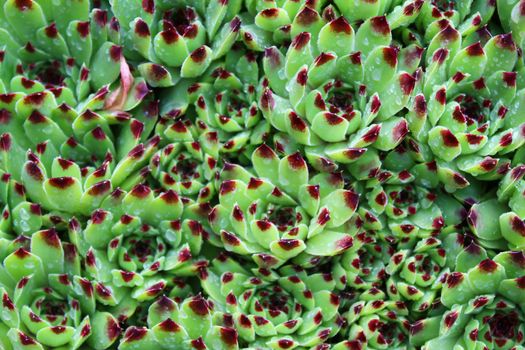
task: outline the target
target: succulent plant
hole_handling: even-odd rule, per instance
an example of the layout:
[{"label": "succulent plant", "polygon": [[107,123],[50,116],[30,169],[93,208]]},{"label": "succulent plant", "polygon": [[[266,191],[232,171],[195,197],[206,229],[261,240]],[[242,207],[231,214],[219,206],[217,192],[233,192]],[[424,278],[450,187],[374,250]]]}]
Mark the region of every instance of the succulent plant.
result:
[{"label": "succulent plant", "polygon": [[[502,178],[515,157],[521,158],[519,148],[525,141],[522,130],[524,125],[517,113],[521,99],[522,92],[517,87],[515,70],[518,54],[512,33],[496,35],[492,37],[486,28],[476,31],[480,24],[472,24],[469,30],[456,29],[451,21],[441,20],[436,30],[431,27],[426,30],[432,34],[427,52],[428,68],[419,106],[408,120],[408,125],[415,143],[419,146],[423,155],[430,152],[438,162],[438,168],[449,169],[460,173],[462,177],[456,179],[456,189],[466,187],[472,178],[484,181],[490,181]],[[449,181],[442,179],[446,186]],[[447,190],[451,192],[455,189],[451,187]]]},{"label": "succulent plant", "polygon": [[462,349],[475,348],[502,349],[507,348],[521,349],[524,340],[523,317],[524,259],[523,252],[509,252],[498,253],[493,259],[489,258],[470,268],[467,273],[459,272],[453,272],[449,274],[444,284],[440,302],[449,309],[444,314],[419,321],[410,326],[411,343],[416,346],[421,346],[425,349],[436,349],[441,347]]},{"label": "succulent plant", "polygon": [[[256,52],[246,51],[236,44],[226,55],[223,60],[214,64],[213,68],[208,77],[197,80],[185,80],[168,90],[161,106],[160,111],[164,117],[172,119],[181,116],[193,121],[194,124],[204,124],[212,131],[216,132],[217,137],[221,144],[219,151],[227,156],[232,155],[247,148],[248,157],[255,147],[263,142],[270,132],[269,124],[263,120],[257,102],[261,91]],[[168,132],[176,139],[188,136],[174,134],[172,129],[178,124],[171,124]]]},{"label": "succulent plant", "polygon": [[214,320],[216,315],[213,302],[204,298],[200,295],[189,297],[179,303],[163,295],[149,306],[147,314],[147,327],[132,326],[127,328],[119,345],[121,350],[143,348],[151,346],[159,346],[166,349],[173,349],[179,347],[191,349],[239,349],[237,331],[231,326],[216,325]]},{"label": "succulent plant", "polygon": [[380,153],[370,150],[349,168],[351,174],[360,181],[353,183],[356,192],[365,193],[358,209],[356,221],[358,234],[353,247],[343,254],[340,265],[348,272],[347,277],[349,285],[363,292],[372,287],[381,287],[386,279],[383,292],[388,294],[389,300],[403,300],[411,311],[416,313],[426,310],[439,295],[438,277],[443,271],[447,262],[446,253],[441,244],[441,233],[464,223],[466,211],[461,202],[439,188],[436,162],[417,163],[417,152],[411,148],[411,140],[405,140],[392,151]]},{"label": "succulent plant", "polygon": [[237,330],[240,343],[248,344],[252,347],[267,346],[273,349],[304,348],[311,348],[324,343],[338,333],[343,321],[338,312],[340,302],[335,283],[330,274],[310,273],[298,267],[286,266],[277,271],[256,267],[244,266],[227,255],[222,255],[214,260],[209,268],[201,276],[201,283],[204,290],[214,301],[215,312],[214,318],[223,323],[227,320],[233,324]]},{"label": "succulent plant", "polygon": [[525,118],[522,112],[525,101],[525,0],[183,0],[4,0],[0,12],[0,346],[6,350],[39,349],[244,349],[351,350],[374,349],[525,350]]},{"label": "succulent plant", "polygon": [[197,275],[200,270],[208,264],[205,260],[198,260],[205,234],[199,222],[188,219],[181,219],[183,203],[172,189],[154,196],[152,189],[140,183],[127,193],[118,189],[113,191],[101,208],[92,212],[91,217],[84,228],[76,227],[75,229],[84,263],[85,274],[92,279],[95,287],[95,296],[99,304],[108,306],[121,322],[129,322],[133,318],[140,318],[139,312],[148,301],[153,300],[163,293],[175,298],[185,297],[190,290],[183,278]]},{"label": "succulent plant", "polygon": [[2,286],[0,292],[3,297],[0,330],[0,344],[7,349],[51,349],[60,348],[79,349],[84,343],[94,349],[108,349],[120,335],[120,328],[117,320],[109,313],[96,309],[94,290],[93,284],[81,275],[79,254],[73,244],[61,242],[58,232],[53,228],[32,233],[31,237],[21,236],[12,241],[2,239]]},{"label": "succulent plant", "polygon": [[410,324],[408,318],[409,312],[406,306],[403,302],[390,300],[384,302],[384,294],[377,293],[375,297],[370,294],[349,306],[349,309],[343,316],[348,327],[343,330],[347,338],[356,343],[363,348],[377,349],[398,348],[406,347],[408,339]]},{"label": "succulent plant", "polygon": [[[392,29],[408,25],[417,17],[422,1],[409,1],[389,16],[369,16],[355,31],[345,16],[324,18],[313,7],[303,6],[296,15],[288,30],[291,34],[291,44],[285,52],[274,46],[266,49],[263,64],[269,87],[261,95],[260,106],[264,116],[276,129],[288,134],[296,142],[305,146],[305,153],[310,164],[318,170],[333,171],[339,164],[348,166],[365,153],[369,147],[385,151],[392,149],[402,141],[408,130],[406,118],[391,118],[407,105],[416,85],[416,72],[423,50],[415,45],[399,48],[392,40]],[[350,4],[341,7],[341,12],[353,13]],[[271,10],[264,10],[258,15],[262,15]]]},{"label": "succulent plant", "polygon": [[181,78],[196,78],[205,75],[213,61],[222,57],[229,51],[241,33],[241,20],[237,15],[240,10],[240,2],[233,6],[222,0],[202,1],[187,1],[176,3],[145,1],[140,4],[136,2],[124,0],[116,3],[111,7],[122,28],[122,41],[129,57],[137,63],[137,67],[141,74],[152,87],[165,87],[177,85]]},{"label": "succulent plant", "polygon": [[[50,154],[88,164],[96,160],[100,164],[108,151],[116,159],[123,157],[136,145],[147,138],[155,122],[156,114],[155,100],[146,97],[151,91],[142,77],[135,77],[118,43],[118,24],[114,21],[108,21],[108,11],[92,7],[89,1],[63,4],[59,2],[49,4],[32,0],[25,1],[13,0],[5,3],[2,13],[2,63],[0,108],[2,112],[2,131],[10,133],[22,148],[21,152],[17,150],[12,156],[20,158],[29,147],[35,151],[37,146],[43,144],[50,148]],[[7,166],[7,170],[16,178],[20,171]]]},{"label": "succulent plant", "polygon": [[90,167],[81,168],[77,163],[59,156],[55,157],[54,149],[46,144],[40,145],[37,153],[33,153],[30,149],[27,153],[27,161],[20,168],[20,177],[28,197],[42,205],[47,210],[73,214],[88,215],[95,209],[99,208],[115,187],[119,185],[123,188],[129,188],[142,181],[145,175],[140,166],[147,164],[148,154],[152,154],[156,150],[158,139],[151,139],[146,145],[140,144],[135,147],[116,165],[110,153],[98,168]]},{"label": "succulent plant", "polygon": [[194,198],[203,203],[207,202],[212,198],[216,191],[212,181],[217,170],[218,162],[217,158],[218,154],[217,140],[215,132],[208,132],[201,138],[204,142],[195,141],[190,131],[192,128],[179,121],[176,127],[185,134],[189,136],[189,141],[171,143],[166,146],[155,154],[150,160],[151,175],[157,179],[162,188],[176,191],[187,197]]},{"label": "succulent plant", "polygon": [[420,241],[411,249],[399,249],[392,257],[386,269],[387,273],[391,276],[387,283],[387,289],[389,296],[394,300],[399,299],[412,302],[411,308],[413,312],[421,312],[430,308],[438,294],[441,283],[440,277],[442,276],[446,259],[446,251],[440,245],[440,241],[433,237],[429,237]]},{"label": "succulent plant", "polygon": [[319,174],[310,178],[307,163],[298,152],[280,159],[276,153],[264,143],[252,153],[253,173],[237,165],[225,164],[220,176],[222,181],[219,186],[219,204],[208,214],[211,228],[226,250],[243,255],[251,255],[255,262],[262,267],[272,268],[282,265],[285,261],[295,258],[303,264],[310,264],[313,259],[337,255],[352,246],[353,237],[345,233],[345,226],[356,210],[359,200],[359,195],[352,191],[343,189],[343,180],[336,174]]},{"label": "succulent plant", "polygon": [[[417,20],[417,24],[423,30],[429,27],[434,26],[441,20],[445,19],[451,21],[456,26],[464,23],[468,23],[474,20],[480,24],[478,25],[484,25],[488,23],[496,12],[496,2],[489,2],[470,0],[463,2],[459,2],[447,0],[433,0],[424,3],[421,9],[421,13]],[[502,6],[498,4],[498,13],[502,13],[499,10]]]}]

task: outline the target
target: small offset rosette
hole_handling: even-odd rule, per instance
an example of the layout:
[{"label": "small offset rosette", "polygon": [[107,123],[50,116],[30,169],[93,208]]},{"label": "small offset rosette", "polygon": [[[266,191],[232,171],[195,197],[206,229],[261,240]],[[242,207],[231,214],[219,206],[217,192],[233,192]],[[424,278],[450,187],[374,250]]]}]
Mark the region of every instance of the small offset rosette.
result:
[{"label": "small offset rosette", "polygon": [[110,313],[97,310],[95,297],[94,286],[88,279],[81,276],[79,255],[74,244],[62,242],[55,228],[34,232],[30,238],[22,236],[11,242],[3,241],[5,249],[2,256],[3,262],[1,269],[3,273],[1,292],[3,301],[2,305],[0,333],[0,344],[7,348],[20,349],[78,349],[86,345],[94,349],[108,349],[120,335],[120,328],[117,320]]},{"label": "small offset rosette", "polygon": [[212,65],[213,61],[226,55],[239,37],[241,29],[241,20],[237,15],[241,6],[228,6],[228,1],[218,0],[212,0],[207,3],[201,2],[182,2],[170,4],[163,2],[146,1],[139,3],[129,0],[125,0],[112,7],[116,17],[121,25],[122,39],[127,49],[126,54],[138,63],[138,70],[151,87],[168,87],[176,85],[181,78],[198,78],[206,75],[207,69]]},{"label": "small offset rosette", "polygon": [[376,293],[377,298],[365,297],[349,306],[349,310],[343,314],[346,324],[344,331],[347,339],[356,348],[386,349],[406,346],[409,335],[410,322],[408,320],[409,311],[404,303],[400,301],[387,300],[383,300],[384,294]]},{"label": "small offset rosette", "polygon": [[[445,20],[453,22],[457,26],[462,25],[464,30],[468,31],[472,25],[477,28],[486,24],[492,19],[494,15],[497,16],[496,11],[496,2],[472,1],[436,0],[422,2],[421,12],[416,21],[419,29],[423,30],[436,27],[440,21]],[[501,14],[501,8],[506,8],[511,4],[498,4],[498,8],[497,13]]]},{"label": "small offset rosette", "polygon": [[[202,129],[204,125],[216,134],[214,135],[221,143],[219,151],[230,156],[234,156],[247,148],[247,158],[255,146],[261,144],[270,132],[270,126],[262,117],[258,103],[261,87],[257,60],[258,56],[255,52],[243,50],[238,44],[229,51],[223,61],[216,63],[206,78],[198,81],[192,80],[185,80],[166,91],[160,110],[162,117],[169,119],[183,115]],[[165,133],[170,140],[178,136],[174,132],[182,133],[182,131],[169,129]],[[173,124],[169,122],[168,126],[173,129]]]},{"label": "small offset rosette", "polygon": [[136,349],[142,349],[150,347],[159,347],[166,349],[182,348],[208,350],[206,349],[231,350],[239,349],[239,336],[233,324],[229,325],[217,325],[215,321],[217,315],[214,302],[206,299],[200,295],[196,295],[177,302],[166,296],[159,297],[147,310],[147,326],[131,326],[127,328],[119,345],[119,349],[123,350]]},{"label": "small offset rosette", "polygon": [[210,225],[216,238],[226,250],[242,255],[249,255],[262,267],[271,268],[280,266],[286,261],[292,259],[297,263],[305,266],[319,263],[319,258],[334,256],[340,254],[353,245],[353,237],[346,233],[346,228],[357,208],[359,201],[359,195],[353,191],[344,189],[344,181],[336,175],[322,173],[310,178],[307,163],[298,152],[280,159],[271,148],[264,144],[254,151],[252,156],[253,168],[252,173],[238,165],[229,164],[224,167],[220,175],[219,202],[208,215]]},{"label": "small offset rosette", "polygon": [[[420,146],[426,142],[437,162],[439,178],[450,192],[466,187],[472,179],[490,181],[502,179],[512,160],[519,156],[519,150],[525,141],[523,130],[525,124],[518,111],[522,102],[521,93],[517,88],[517,72],[518,50],[513,33],[499,34],[491,37],[491,33],[485,28],[486,36],[479,36],[479,31],[463,31],[463,27],[454,25],[453,21],[443,19],[436,30],[428,29],[432,36],[427,52],[428,67],[425,82],[422,87],[421,102],[409,119],[409,129],[413,131],[414,143]],[[446,173],[458,173],[464,178],[456,180]]]},{"label": "small offset rosette", "polygon": [[[259,103],[263,116],[277,129],[288,134],[297,143],[307,146],[305,151],[309,161],[315,169],[324,171],[336,168],[338,164],[351,164],[366,153],[368,146],[383,150],[391,150],[401,142],[408,131],[405,118],[391,118],[407,106],[417,83],[417,68],[423,52],[422,48],[414,45],[403,48],[393,45],[391,30],[398,26],[408,26],[417,16],[421,4],[406,2],[412,13],[400,11],[402,7],[396,8],[391,17],[372,15],[362,23],[351,25],[348,18],[353,18],[352,5],[340,4],[344,16],[323,18],[314,7],[307,4],[298,9],[289,28],[291,43],[284,55],[276,46],[266,48],[263,65],[269,86],[263,91]],[[265,9],[257,16],[262,16],[278,9]]]},{"label": "small offset rosette", "polygon": [[448,271],[445,264],[447,252],[442,246],[440,240],[434,237],[429,237],[420,241],[411,249],[400,249],[393,254],[386,268],[386,272],[390,276],[387,282],[387,293],[390,299],[394,300],[403,300],[407,305],[412,313],[424,312],[430,309],[435,301],[439,296],[439,292],[442,282],[442,278]]},{"label": "small offset rosette", "polygon": [[189,288],[182,278],[196,275],[201,268],[207,266],[207,261],[197,261],[204,239],[204,231],[199,222],[188,219],[181,219],[183,205],[178,195],[172,190],[156,194],[147,186],[140,184],[127,193],[118,189],[113,192],[107,201],[102,204],[102,208],[92,212],[91,217],[84,228],[76,227],[75,234],[78,238],[84,262],[86,275],[93,280],[97,302],[110,308],[123,322],[134,316],[141,304],[153,300],[164,293],[176,298],[186,295]]},{"label": "small offset rosette", "polygon": [[219,142],[217,132],[210,130],[203,122],[195,125],[187,120],[183,121],[179,120],[164,129],[164,136],[169,140],[168,144],[152,156],[149,165],[151,176],[155,178],[163,189],[171,189],[188,198],[194,199],[201,203],[205,203],[211,200],[216,192],[214,180],[219,164]]},{"label": "small offset rosette", "polygon": [[437,348],[453,348],[459,346],[470,348],[509,349],[514,348],[519,349],[523,346],[524,322],[523,306],[525,300],[523,290],[525,286],[524,281],[523,268],[525,260],[522,252],[513,252],[509,251],[500,253],[492,259],[488,258],[473,266],[466,272],[454,272],[450,273],[443,284],[441,302],[447,309],[443,315],[436,315],[413,323],[410,328],[411,340],[412,345],[430,349]]},{"label": "small offset rosette", "polygon": [[340,260],[334,260],[334,270],[337,283],[348,288],[350,293],[367,294],[373,294],[380,289],[374,287],[381,285],[386,277],[385,269],[390,256],[393,252],[388,243],[375,235],[374,231],[364,232],[360,227],[362,220],[361,216],[356,216],[357,225],[354,230],[359,230],[355,236],[353,246],[343,253]]},{"label": "small offset rosette", "polygon": [[[118,158],[147,137],[154,123],[155,109],[150,98],[146,98],[150,91],[143,78],[135,77],[123,54],[123,48],[119,45],[118,32],[113,21],[109,24],[108,11],[97,8],[90,10],[89,1],[83,1],[80,5],[17,0],[8,2],[2,9],[2,15],[6,20],[0,25],[5,44],[1,49],[0,106],[2,113],[2,132],[8,131],[22,148],[49,147],[53,156],[61,155],[65,158],[87,163],[96,161],[100,164],[108,151]],[[131,110],[136,117],[131,118]]]},{"label": "small offset rosette", "polygon": [[338,312],[341,301],[334,281],[329,274],[313,273],[288,265],[274,272],[264,268],[244,266],[230,257],[224,255],[212,261],[212,266],[201,277],[202,287],[215,303],[216,314],[214,318],[217,322],[236,327],[240,344],[246,344],[251,347],[268,346],[273,349],[306,348],[313,348],[330,342],[330,338],[336,337],[344,321]]}]

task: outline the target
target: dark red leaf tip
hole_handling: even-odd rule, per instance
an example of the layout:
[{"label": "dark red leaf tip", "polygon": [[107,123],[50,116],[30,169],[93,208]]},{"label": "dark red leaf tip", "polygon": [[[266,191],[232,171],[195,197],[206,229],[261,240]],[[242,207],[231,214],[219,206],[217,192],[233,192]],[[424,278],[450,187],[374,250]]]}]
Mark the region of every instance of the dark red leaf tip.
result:
[{"label": "dark red leaf tip", "polygon": [[79,34],[81,38],[86,38],[90,33],[90,23],[86,21],[84,22],[78,22],[76,26],[76,29]]},{"label": "dark red leaf tip", "polygon": [[352,32],[352,28],[351,26],[344,16],[340,16],[340,17],[330,22],[330,27],[334,32],[339,33],[351,34]]},{"label": "dark red leaf tip", "polygon": [[190,58],[195,62],[198,63],[202,62],[206,59],[207,55],[206,49],[203,45],[195,50],[190,54]]},{"label": "dark red leaf tip", "polygon": [[482,47],[480,42],[478,42],[476,43],[471,45],[466,48],[465,47],[466,53],[470,56],[480,56],[484,55],[484,52],[483,47]]},{"label": "dark red leaf tip", "polygon": [[385,47],[382,49],[383,57],[384,60],[390,67],[395,68],[397,64],[398,49],[393,47],[388,46],[390,47]]},{"label": "dark red leaf tip", "polygon": [[295,49],[300,50],[304,47],[309,43],[311,38],[311,34],[307,32],[303,32],[299,34],[293,39],[291,46]]},{"label": "dark red leaf tip", "polygon": [[53,178],[49,179],[49,184],[54,187],[56,188],[63,189],[67,189],[67,188],[72,186],[75,182],[74,178],[70,177],[55,177],[57,178]]},{"label": "dark red leaf tip", "polygon": [[378,33],[385,36],[390,34],[390,28],[386,17],[384,16],[377,16],[379,17],[374,17],[370,19],[371,28],[377,33]]},{"label": "dark red leaf tip", "polygon": [[308,6],[306,6],[296,15],[295,19],[298,23],[304,26],[308,26],[320,20],[320,17],[318,12],[314,9]]}]

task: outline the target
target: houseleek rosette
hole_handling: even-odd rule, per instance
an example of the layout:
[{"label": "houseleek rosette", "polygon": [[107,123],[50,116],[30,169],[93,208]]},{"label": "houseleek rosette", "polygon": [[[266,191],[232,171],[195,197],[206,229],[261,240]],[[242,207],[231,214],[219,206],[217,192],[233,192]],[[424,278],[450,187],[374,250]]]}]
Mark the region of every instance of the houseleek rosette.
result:
[{"label": "houseleek rosette", "polygon": [[429,308],[435,298],[439,296],[439,275],[443,272],[446,262],[446,255],[439,236],[443,229],[463,224],[466,214],[463,204],[439,188],[436,162],[418,163],[417,150],[411,149],[411,140],[406,140],[392,151],[379,153],[371,150],[349,167],[350,172],[358,181],[353,184],[357,191],[365,194],[357,211],[358,216],[355,220],[358,232],[353,247],[344,253],[340,263],[347,272],[347,279],[350,286],[364,292],[373,287],[381,287],[386,279],[386,283],[381,293],[387,293],[389,299],[396,301],[403,300],[412,312],[422,312]]},{"label": "houseleek rosette", "polygon": [[220,323],[233,325],[237,330],[239,342],[256,348],[266,346],[272,349],[311,348],[322,345],[337,334],[342,325],[343,321],[338,312],[340,301],[335,283],[330,274],[310,273],[300,268],[288,265],[276,271],[263,268],[244,266],[230,257],[223,255],[213,261],[210,268],[200,276],[203,289],[214,300],[215,310],[214,318]]},{"label": "houseleek rosette", "polygon": [[183,205],[177,194],[172,190],[155,194],[147,185],[139,184],[127,193],[119,189],[115,190],[101,206],[93,212],[85,227],[76,227],[75,232],[84,258],[86,275],[93,279],[95,287],[95,295],[98,303],[108,306],[123,322],[134,316],[140,305],[154,299],[164,292],[175,298],[186,296],[189,288],[182,278],[196,275],[207,262],[194,259],[198,257],[203,243],[204,232],[199,222],[188,219],[181,219]]},{"label": "houseleek rosette", "polygon": [[[428,28],[432,35],[427,54],[428,66],[421,99],[425,102],[424,108],[419,108],[419,113],[410,114],[409,125],[414,141],[420,148],[423,155],[430,152],[438,162],[438,176],[451,192],[468,186],[472,178],[483,181],[500,180],[509,169],[510,163],[520,162],[521,156],[520,146],[525,142],[523,131],[523,121],[518,112],[522,99],[523,91],[518,89],[516,81],[516,65],[518,53],[511,33],[492,36],[488,31],[482,36],[472,24],[470,29],[456,28],[453,23],[443,19],[439,24],[439,31],[434,32],[432,28]],[[449,176],[459,172],[460,176]]]},{"label": "houseleek rosette", "polygon": [[347,326],[343,330],[346,337],[350,341],[354,343],[356,348],[378,349],[399,348],[403,348],[407,346],[409,335],[410,323],[408,319],[409,311],[403,301],[383,300],[385,294],[377,293],[375,297],[368,296],[352,304],[347,312],[343,314]]},{"label": "houseleek rosette", "polygon": [[[451,21],[457,26],[463,23],[470,23],[473,21],[480,25],[484,25],[488,23],[496,12],[496,2],[469,0],[460,2],[447,0],[434,0],[430,1],[425,1],[421,8],[421,12],[416,22],[420,30],[431,27],[436,27],[438,22],[444,19]],[[498,12],[500,14],[499,8],[507,6],[502,4],[498,4]]]},{"label": "houseleek rosette", "polygon": [[127,56],[138,63],[138,69],[150,86],[157,87],[175,86],[181,78],[197,78],[205,75],[213,61],[225,55],[231,48],[240,35],[241,29],[241,21],[237,15],[240,10],[241,3],[229,7],[228,2],[220,0],[214,0],[207,2],[186,1],[170,4],[164,1],[159,2],[145,1],[141,3],[129,0],[120,0],[113,3],[112,9],[121,26],[122,38]]},{"label": "houseleek rosette", "polygon": [[[172,143],[168,145],[156,153],[151,159],[151,166],[152,174],[159,182],[164,189],[170,189],[179,192],[186,197],[197,198],[199,202],[207,202],[214,196],[215,190],[212,180],[217,170],[218,165],[216,147],[214,151],[206,146],[215,146],[217,140],[212,132],[203,137],[212,139],[213,144],[205,144],[198,141],[191,141]],[[187,130],[187,128],[182,122],[177,126],[182,130]]]},{"label": "houseleek rosette", "polygon": [[[333,269],[336,273],[338,282],[347,287],[349,293],[358,295],[363,294],[373,294],[378,292],[386,277],[385,268],[391,252],[387,245],[375,236],[373,232],[368,233],[363,231],[359,231],[355,236],[354,245],[342,254],[340,259],[336,259],[333,265]],[[360,230],[361,217],[358,215],[356,219],[357,223],[355,230]]]},{"label": "houseleek rosette", "polygon": [[119,345],[120,350],[135,349],[159,346],[165,349],[185,348],[190,349],[219,349],[224,350],[239,349],[239,336],[233,324],[224,325],[216,322],[216,316],[215,305],[211,300],[207,300],[200,295],[196,295],[185,299],[179,303],[163,295],[149,306],[147,313],[147,326],[132,326],[127,328]]},{"label": "houseleek rosette", "polygon": [[[203,230],[198,222],[191,220],[181,220],[183,205],[177,194],[172,190],[156,194],[147,186],[142,183],[148,175],[142,169],[156,149],[158,140],[153,139],[145,145],[141,144],[135,147],[117,165],[108,158],[98,169],[82,169],[74,162],[60,158],[51,159],[51,166],[47,168],[36,154],[28,151],[28,161],[24,164],[21,177],[27,195],[40,203],[50,213],[48,221],[20,214],[13,218],[13,222],[22,224],[22,218],[27,225],[49,224],[65,226],[69,220],[68,231],[69,239],[79,250],[84,260],[83,267],[89,278],[93,279],[95,297],[98,303],[113,307],[119,305],[123,309],[115,309],[114,314],[125,320],[133,314],[138,304],[133,300],[150,300],[167,288],[175,295],[188,289],[171,275],[165,276],[163,272],[179,268],[181,274],[194,274],[200,265],[191,263],[192,253],[198,256],[203,238]],[[85,226],[81,223],[86,216],[90,218]],[[123,187],[113,188],[113,183],[121,183]],[[133,186],[128,192],[122,189]]]},{"label": "houseleek rosette", "polygon": [[219,156],[220,142],[217,132],[211,129],[202,121],[193,122],[189,119],[174,120],[169,117],[163,117],[156,127],[156,132],[163,135],[164,140],[167,144],[160,150],[152,156],[149,167],[152,175],[164,189],[173,189],[188,198],[198,199],[201,203],[209,201],[216,192],[213,182],[220,160]]},{"label": "houseleek rosette", "polygon": [[[417,69],[423,51],[421,47],[413,45],[402,48],[392,41],[392,30],[397,27],[409,25],[417,17],[421,3],[417,2],[406,2],[407,12],[402,5],[392,16],[370,16],[355,30],[345,16],[327,19],[309,5],[301,7],[288,29],[291,36],[291,44],[285,52],[274,46],[266,49],[263,65],[268,82],[268,87],[261,96],[259,104],[264,117],[278,130],[289,135],[297,143],[306,146],[305,152],[311,165],[321,171],[332,171],[340,164],[349,165],[365,154],[368,146],[384,151],[392,149],[400,143],[408,132],[406,118],[391,118],[408,105],[417,81]],[[276,9],[267,9],[260,12],[258,16],[269,14]]]},{"label": "houseleek rosette", "polygon": [[257,101],[261,92],[261,86],[256,52],[244,50],[240,45],[235,45],[226,55],[222,61],[214,63],[213,68],[207,76],[197,80],[185,80],[165,92],[160,111],[162,116],[166,118],[176,118],[182,115],[198,124],[204,124],[217,134],[217,138],[221,143],[220,152],[228,156],[233,156],[247,148],[248,158],[253,148],[263,142],[270,132],[269,124],[262,118]]},{"label": "houseleek rosette", "polygon": [[[21,165],[19,172],[21,181],[25,188],[27,196],[47,210],[68,215],[90,215],[91,211],[98,209],[114,189],[119,185],[123,188],[129,188],[143,181],[146,174],[141,167],[147,164],[148,157],[156,150],[158,139],[154,138],[147,143],[135,146],[120,162],[116,163],[110,154],[98,168],[90,167],[81,168],[77,163],[61,157],[55,157],[54,149],[45,146],[38,148],[37,153],[27,151],[27,161]],[[15,162],[9,164],[15,171]],[[8,158],[13,153],[9,151]]]},{"label": "houseleek rosette", "polygon": [[364,347],[373,349],[402,348],[408,345],[410,323],[430,313],[439,301],[442,278],[449,270],[446,264],[448,253],[440,239],[443,229],[462,223],[466,212],[457,200],[436,188],[437,181],[423,181],[433,177],[421,174],[417,177],[411,174],[420,171],[404,143],[391,152],[384,154],[381,162],[362,163],[375,175],[356,188],[366,192],[365,199],[358,210],[357,228],[363,232],[356,235],[354,246],[345,252],[338,263],[345,272],[346,283],[354,295],[349,306],[343,316],[346,320],[344,331],[348,338]]},{"label": "houseleek rosette", "polygon": [[[466,213],[459,201],[444,192],[431,187],[424,187],[429,184],[417,181],[424,179],[421,175],[416,178],[407,170],[403,170],[385,181],[381,187],[376,187],[369,192],[369,203],[371,211],[367,212],[368,220],[365,219],[365,226],[370,224],[372,229],[387,230],[378,236],[380,242],[391,243],[395,242],[395,249],[391,249],[385,271],[389,277],[385,287],[390,300],[403,300],[412,314],[427,311],[438,297],[441,284],[440,276],[447,272],[446,266],[448,251],[442,244],[441,237],[443,231],[463,222]],[[382,227],[380,217],[386,218],[386,225]],[[373,215],[383,212],[379,218]]]},{"label": "houseleek rosette", "polygon": [[421,346],[425,349],[450,348],[466,349],[471,348],[506,349],[514,348],[519,350],[524,342],[523,309],[524,302],[523,295],[524,281],[523,268],[525,259],[522,252],[515,252],[510,251],[500,253],[492,259],[488,258],[473,266],[466,272],[453,272],[449,274],[443,286],[441,302],[448,310],[442,315],[435,316],[413,323],[410,330],[411,336],[411,343],[416,346]]},{"label": "houseleek rosette", "polygon": [[359,200],[359,195],[353,191],[344,189],[344,181],[336,174],[323,173],[310,177],[306,162],[298,152],[280,159],[276,153],[267,145],[263,144],[252,153],[253,172],[238,165],[227,163],[220,174],[219,202],[208,215],[210,225],[219,242],[226,250],[242,255],[252,255],[253,260],[262,267],[277,267],[294,257],[297,263],[304,265],[319,263],[319,258],[338,255],[353,245],[353,237],[345,233],[347,224],[356,210]]},{"label": "houseleek rosette", "polygon": [[[96,160],[101,163],[107,151],[117,158],[123,156],[135,145],[147,137],[154,123],[155,109],[153,101],[139,105],[150,91],[143,78],[134,77],[118,43],[118,25],[108,20],[109,14],[106,10],[94,9],[90,12],[90,3],[86,1],[68,4],[12,0],[3,5],[2,38],[2,63],[0,106],[2,131],[11,133],[23,150],[47,143],[53,154],[87,163]],[[18,157],[23,156],[23,151],[12,155]],[[9,172],[15,175],[20,173],[8,168]],[[117,143],[115,132],[120,136]],[[133,119],[129,111],[135,114]]]},{"label": "houseleek rosette", "polygon": [[441,278],[446,272],[445,266],[446,256],[446,251],[441,246],[440,240],[434,237],[429,237],[420,241],[410,249],[400,249],[393,255],[386,269],[387,273],[391,276],[387,283],[387,292],[393,300],[402,300],[410,304],[411,313],[423,312],[428,310],[439,295],[439,291],[442,282]]},{"label": "houseleek rosette", "polygon": [[525,289],[525,166],[524,71],[525,1],[369,0],[246,0],[137,0],[85,1],[4,0],[0,13],[0,209],[0,348],[13,349],[238,349],[389,349],[518,350],[524,348]]},{"label": "houseleek rosette", "polygon": [[[426,58],[428,64],[426,81],[422,88],[422,94],[417,96],[421,104],[407,117],[411,134],[411,149],[417,150],[421,159],[427,161],[434,157],[437,176],[447,192],[452,192],[468,212],[468,224],[479,244],[488,249],[521,249],[523,244],[520,229],[522,225],[521,192],[521,180],[524,174],[522,148],[524,141],[524,121],[519,112],[523,92],[517,80],[520,64],[515,32],[492,35],[486,27],[480,27],[480,20],[474,20],[455,26],[454,20],[441,19],[427,29],[425,40],[430,43]],[[495,192],[485,193],[495,187]],[[489,220],[495,216],[500,220]]]},{"label": "houseleek rosette", "polygon": [[2,297],[2,310],[0,318],[0,344],[7,349],[77,349],[84,345],[88,345],[94,349],[108,349],[120,335],[120,328],[117,320],[109,313],[96,309],[94,286],[87,278],[82,277],[80,257],[75,246],[70,243],[62,242],[57,231],[53,228],[34,232],[31,237],[21,236],[11,242],[2,238],[2,286],[0,290]]}]

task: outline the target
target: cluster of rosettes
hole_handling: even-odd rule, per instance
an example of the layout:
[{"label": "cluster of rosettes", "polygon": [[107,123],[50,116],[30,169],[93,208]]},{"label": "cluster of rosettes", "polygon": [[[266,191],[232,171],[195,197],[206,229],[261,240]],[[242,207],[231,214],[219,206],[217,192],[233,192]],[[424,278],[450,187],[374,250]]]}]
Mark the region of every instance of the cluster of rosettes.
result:
[{"label": "cluster of rosettes", "polygon": [[525,0],[51,0],[3,0],[0,15],[0,350],[144,349],[225,350],[383,350],[525,350],[525,114]]}]

